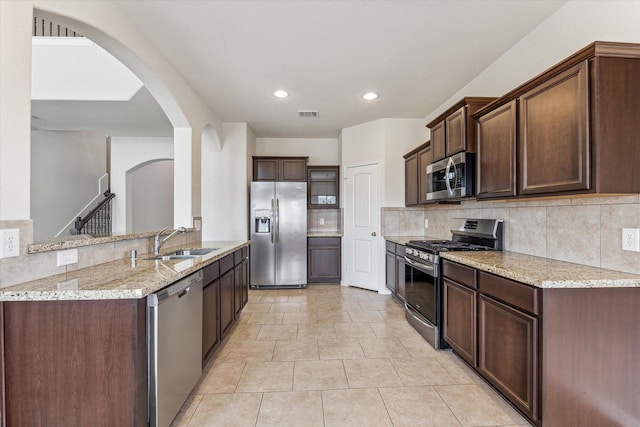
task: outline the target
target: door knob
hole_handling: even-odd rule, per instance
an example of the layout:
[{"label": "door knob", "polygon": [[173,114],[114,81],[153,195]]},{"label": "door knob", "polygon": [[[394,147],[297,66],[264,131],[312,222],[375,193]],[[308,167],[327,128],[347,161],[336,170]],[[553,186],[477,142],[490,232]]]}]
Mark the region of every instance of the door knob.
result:
[{"label": "door knob", "polygon": [[377,235],[376,232],[372,232],[371,235],[372,236],[376,237],[375,236]]}]

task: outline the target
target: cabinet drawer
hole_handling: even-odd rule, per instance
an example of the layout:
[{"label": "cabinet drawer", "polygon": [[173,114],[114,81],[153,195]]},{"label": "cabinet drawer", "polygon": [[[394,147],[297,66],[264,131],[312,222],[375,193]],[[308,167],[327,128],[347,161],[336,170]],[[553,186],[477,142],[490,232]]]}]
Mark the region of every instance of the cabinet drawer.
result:
[{"label": "cabinet drawer", "polygon": [[332,247],[341,246],[341,237],[309,237],[308,240],[308,245],[314,247]]},{"label": "cabinet drawer", "polygon": [[240,249],[238,250],[236,250],[233,255],[234,257],[234,265],[240,264],[241,263],[243,258],[242,255],[242,250]]},{"label": "cabinet drawer", "polygon": [[230,254],[223,257],[220,261],[220,273],[223,274],[233,268],[234,264],[234,254]]},{"label": "cabinet drawer", "polygon": [[396,244],[395,253],[396,255],[404,257],[405,253],[405,247],[404,245]]},{"label": "cabinet drawer", "polygon": [[211,282],[219,278],[220,274],[220,261],[216,261],[203,268],[203,282],[205,286]]},{"label": "cabinet drawer", "polygon": [[451,279],[459,283],[474,289],[477,287],[476,282],[476,269],[469,267],[456,263],[447,260],[443,260],[443,276]]},{"label": "cabinet drawer", "polygon": [[249,257],[249,246],[246,246],[241,249],[242,251],[242,258],[243,260]]},{"label": "cabinet drawer", "polygon": [[386,251],[392,252],[395,253],[395,249],[396,245],[394,242],[386,241],[385,240],[385,245]]},{"label": "cabinet drawer", "polygon": [[496,299],[533,314],[539,314],[539,289],[533,288],[523,284],[504,278],[483,272],[479,272],[478,279],[478,287],[481,292],[491,296]]}]

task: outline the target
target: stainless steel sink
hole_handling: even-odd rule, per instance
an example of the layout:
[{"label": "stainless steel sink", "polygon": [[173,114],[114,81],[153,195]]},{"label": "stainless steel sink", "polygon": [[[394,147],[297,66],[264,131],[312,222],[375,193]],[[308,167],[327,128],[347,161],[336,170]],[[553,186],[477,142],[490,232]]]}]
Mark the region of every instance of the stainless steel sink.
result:
[{"label": "stainless steel sink", "polygon": [[176,251],[168,255],[173,256],[202,256],[210,253],[214,251],[220,249],[218,248],[200,248],[196,249],[188,249]]},{"label": "stainless steel sink", "polygon": [[149,260],[161,260],[163,261],[176,260],[193,259],[198,257],[197,255],[181,254],[168,254],[166,255],[160,255],[147,258]]}]

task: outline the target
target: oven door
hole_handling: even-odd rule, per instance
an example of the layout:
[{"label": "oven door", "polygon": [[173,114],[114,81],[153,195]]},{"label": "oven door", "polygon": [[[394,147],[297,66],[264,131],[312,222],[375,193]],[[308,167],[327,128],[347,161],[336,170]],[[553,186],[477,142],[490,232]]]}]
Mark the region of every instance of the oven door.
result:
[{"label": "oven door", "polygon": [[421,264],[405,257],[405,275],[406,279],[405,298],[406,299],[405,310],[406,317],[410,324],[429,342],[436,348],[441,348],[438,317],[439,313],[439,288],[438,290],[439,277],[438,264],[432,267]]}]

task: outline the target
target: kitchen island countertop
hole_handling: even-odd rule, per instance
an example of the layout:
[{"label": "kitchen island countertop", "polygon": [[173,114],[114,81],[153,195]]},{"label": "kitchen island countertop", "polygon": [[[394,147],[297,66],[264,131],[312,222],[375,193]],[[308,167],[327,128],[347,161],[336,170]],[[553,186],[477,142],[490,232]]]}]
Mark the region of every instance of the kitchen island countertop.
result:
[{"label": "kitchen island countertop", "polygon": [[135,259],[126,258],[23,283],[0,289],[0,301],[84,300],[133,299],[142,298],[163,288],[170,284],[243,247],[249,245],[249,241],[205,241],[184,247],[174,247],[166,249],[163,253],[169,253],[179,249],[208,248],[218,248],[205,255],[191,259],[173,260],[150,260],[151,254],[141,254]]},{"label": "kitchen island countertop", "polygon": [[640,287],[640,275],[550,259],[507,251],[462,251],[458,252],[440,252],[441,257],[456,262],[490,273],[541,288],[603,288],[626,287]]}]

